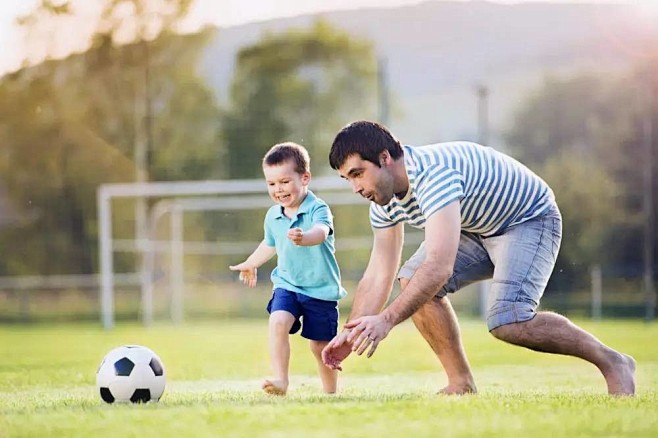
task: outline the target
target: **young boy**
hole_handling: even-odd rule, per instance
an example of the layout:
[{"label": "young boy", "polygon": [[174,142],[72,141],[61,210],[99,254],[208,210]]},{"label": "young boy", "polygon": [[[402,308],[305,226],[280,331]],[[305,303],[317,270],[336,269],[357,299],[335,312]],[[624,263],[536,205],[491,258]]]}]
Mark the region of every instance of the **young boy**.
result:
[{"label": "young boy", "polygon": [[267,212],[264,223],[264,239],[257,248],[244,262],[229,268],[240,273],[239,277],[248,287],[255,287],[257,280],[257,268],[277,254],[277,267],[272,271],[273,295],[267,307],[269,314],[269,347],[274,378],[263,381],[262,388],[267,394],[286,395],[289,383],[290,345],[288,335],[296,333],[302,327],[301,336],[310,340],[310,347],[317,361],[318,369],[325,393],[334,394],[337,388],[337,371],[324,366],[321,356],[322,350],[337,333],[338,317],[337,301],[347,294],[341,284],[340,273],[334,253],[333,219],[329,208],[325,202],[315,196],[308,188],[311,177],[309,155],[305,148],[295,143],[288,142],[272,146],[263,159],[263,170],[270,196],[275,203]]}]

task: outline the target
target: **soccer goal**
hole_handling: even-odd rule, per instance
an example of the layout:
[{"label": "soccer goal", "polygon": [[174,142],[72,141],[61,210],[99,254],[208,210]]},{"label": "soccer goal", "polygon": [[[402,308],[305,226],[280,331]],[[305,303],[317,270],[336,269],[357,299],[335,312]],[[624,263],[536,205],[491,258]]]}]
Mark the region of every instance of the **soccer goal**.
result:
[{"label": "soccer goal", "polygon": [[[183,241],[183,221],[186,212],[197,211],[250,210],[264,210],[271,205],[263,180],[157,182],[106,184],[99,186],[97,193],[99,236],[100,289],[101,323],[107,330],[115,325],[115,289],[114,255],[117,250],[132,245],[113,236],[113,201],[120,198],[153,199],[147,218],[145,239],[132,243],[142,260],[139,275],[141,286],[141,313],[143,324],[148,325],[153,322],[153,299],[154,257],[157,252],[166,250],[171,253],[170,283],[171,295],[171,318],[175,323],[183,319],[184,271],[183,262],[184,252],[195,248]],[[364,205],[364,201],[353,194],[348,183],[336,177],[315,177],[310,186],[330,205]],[[341,247],[369,247],[372,239],[368,236],[340,239]],[[156,239],[155,232],[161,219],[168,215],[170,222],[169,238],[163,241]],[[254,247],[245,248],[235,244],[223,249],[247,255]],[[204,250],[212,252],[212,243]]]}]

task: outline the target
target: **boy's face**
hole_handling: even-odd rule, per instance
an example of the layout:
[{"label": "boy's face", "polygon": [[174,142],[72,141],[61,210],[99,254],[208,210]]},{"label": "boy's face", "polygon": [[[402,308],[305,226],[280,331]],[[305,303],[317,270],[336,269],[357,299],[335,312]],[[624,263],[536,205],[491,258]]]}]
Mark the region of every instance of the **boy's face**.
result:
[{"label": "boy's face", "polygon": [[296,208],[302,203],[307,193],[307,188],[310,181],[310,172],[305,172],[304,174],[300,174],[295,171],[295,164],[291,161],[286,161],[280,164],[271,166],[267,165],[263,166],[263,170],[268,189],[268,193],[274,202],[286,208]]}]

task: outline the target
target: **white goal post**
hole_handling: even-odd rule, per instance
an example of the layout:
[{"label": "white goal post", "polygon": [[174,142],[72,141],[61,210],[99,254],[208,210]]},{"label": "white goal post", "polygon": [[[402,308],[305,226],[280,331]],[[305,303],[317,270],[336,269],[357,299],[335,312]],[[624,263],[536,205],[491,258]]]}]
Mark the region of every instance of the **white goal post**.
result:
[{"label": "white goal post", "polygon": [[[118,198],[165,198],[155,204],[149,216],[146,241],[137,241],[137,247],[144,257],[140,274],[141,282],[141,306],[143,322],[147,325],[152,322],[153,314],[152,302],[153,296],[152,273],[149,268],[152,258],[154,243],[152,230],[161,216],[166,213],[172,213],[172,255],[181,254],[180,231],[182,227],[180,220],[180,213],[186,211],[216,210],[236,208],[263,208],[272,204],[269,198],[262,197],[258,200],[235,196],[227,198],[227,195],[262,194],[267,191],[263,179],[233,180],[123,183],[103,184],[97,190],[97,203],[99,231],[100,297],[101,321],[104,328],[109,329],[114,328],[114,259],[115,245],[112,232],[112,200]],[[347,205],[364,203],[359,197],[354,195],[346,182],[335,176],[313,178],[310,187],[315,190],[338,191],[321,195],[330,204],[340,204]],[[181,280],[176,273],[180,270],[175,268],[172,280],[174,287],[172,296],[174,300],[181,300]],[[175,321],[180,318],[181,306],[173,305],[172,316]]]}]

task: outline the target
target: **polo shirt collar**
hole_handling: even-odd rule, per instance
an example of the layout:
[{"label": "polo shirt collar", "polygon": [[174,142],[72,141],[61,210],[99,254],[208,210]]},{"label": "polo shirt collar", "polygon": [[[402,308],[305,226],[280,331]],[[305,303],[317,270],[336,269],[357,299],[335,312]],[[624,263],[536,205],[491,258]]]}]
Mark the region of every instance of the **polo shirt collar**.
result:
[{"label": "polo shirt collar", "polygon": [[[296,216],[299,216],[300,214],[307,213],[315,202],[317,198],[311,190],[307,190],[307,195],[298,209]],[[275,218],[281,218],[286,217],[283,212],[284,208],[283,206],[279,206]]]}]

